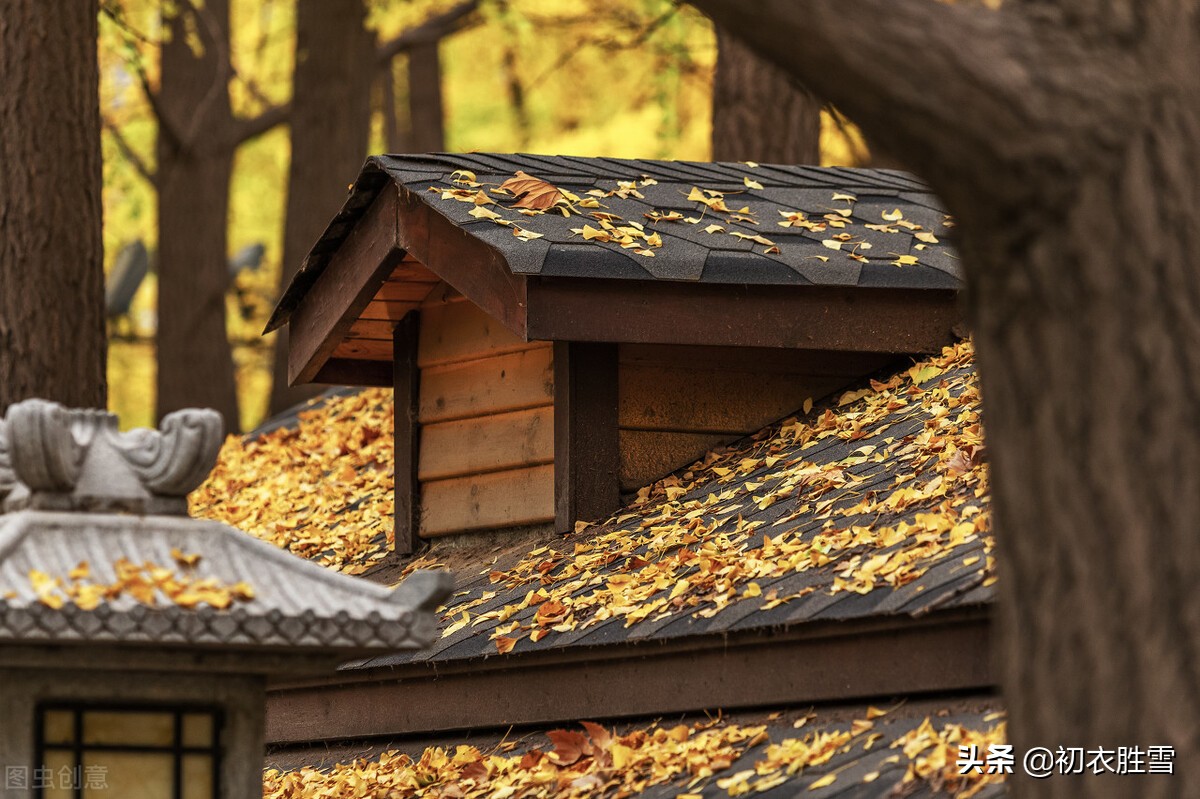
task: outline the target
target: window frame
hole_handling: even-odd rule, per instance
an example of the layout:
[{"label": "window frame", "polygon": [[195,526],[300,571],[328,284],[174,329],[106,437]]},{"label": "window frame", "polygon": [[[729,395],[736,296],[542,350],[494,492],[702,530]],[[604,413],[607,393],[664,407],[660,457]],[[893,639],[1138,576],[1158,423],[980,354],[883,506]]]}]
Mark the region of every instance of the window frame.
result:
[{"label": "window frame", "polygon": [[[221,799],[222,744],[225,715],[220,705],[180,702],[113,702],[53,699],[36,703],[34,709],[34,771],[46,767],[46,752],[69,752],[73,760],[73,767],[80,776],[71,793],[77,799],[82,799],[86,780],[82,779],[83,754],[93,752],[111,752],[165,754],[172,756],[172,798],[183,798],[183,760],[186,755],[205,755],[211,758],[212,799]],[[172,718],[172,743],[168,745],[136,744],[84,744],[83,739],[83,723],[85,715],[93,712],[170,714]],[[212,720],[211,740],[207,746],[184,746],[183,741],[183,716],[199,713],[208,714]],[[53,744],[46,741],[45,721],[47,712],[65,712],[72,713],[72,742],[68,744]],[[45,799],[46,786],[31,787],[35,799]]]}]

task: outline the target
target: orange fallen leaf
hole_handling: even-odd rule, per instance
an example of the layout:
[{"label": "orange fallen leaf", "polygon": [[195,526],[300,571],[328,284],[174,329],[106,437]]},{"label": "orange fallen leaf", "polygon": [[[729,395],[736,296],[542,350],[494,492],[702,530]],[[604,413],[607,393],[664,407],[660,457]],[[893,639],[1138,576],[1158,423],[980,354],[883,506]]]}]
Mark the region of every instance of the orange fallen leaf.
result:
[{"label": "orange fallen leaf", "polygon": [[564,199],[562,192],[552,184],[528,174],[523,171],[518,170],[513,177],[500,184],[499,188],[509,192],[518,199],[513,207],[537,210],[545,210],[552,207],[560,200]]}]

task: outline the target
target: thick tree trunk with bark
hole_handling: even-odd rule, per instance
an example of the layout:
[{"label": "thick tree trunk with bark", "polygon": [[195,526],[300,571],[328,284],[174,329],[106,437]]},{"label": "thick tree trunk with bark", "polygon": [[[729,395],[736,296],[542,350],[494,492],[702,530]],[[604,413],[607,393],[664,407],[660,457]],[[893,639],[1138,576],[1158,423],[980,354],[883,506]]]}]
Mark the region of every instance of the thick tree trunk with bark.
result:
[{"label": "thick tree trunk with bark", "polygon": [[[362,0],[300,0],[297,7],[297,44],[290,123],[291,152],[281,288],[286,288],[306,255],[340,207],[365,158],[368,145],[371,88],[375,73],[375,36],[366,27],[366,12]],[[287,335],[283,329],[276,340],[270,409],[274,413],[314,395],[320,389],[312,386],[287,386]]]},{"label": "thick tree trunk with bark", "polygon": [[750,161],[784,164],[818,164],[820,160],[821,101],[782,70],[761,58],[727,30],[717,27],[718,55],[713,84],[712,146],[714,161]]},{"label": "thick tree trunk with bark", "polygon": [[233,360],[227,332],[225,296],[229,283],[227,260],[227,211],[234,147],[229,141],[233,124],[229,98],[229,0],[207,0],[201,5],[180,4],[179,13],[163,21],[169,38],[162,46],[161,88],[156,102],[159,119],[157,186],[159,237],[158,247],[157,412],[159,416],[184,407],[210,407],[221,413],[230,432],[239,428]]},{"label": "thick tree trunk with bark", "polygon": [[0,11],[0,413],[11,403],[36,395],[77,407],[104,407],[106,399],[100,140],[97,50],[97,2],[80,0],[60,5],[38,0],[9,0]]},{"label": "thick tree trunk with bark", "polygon": [[1039,781],[1016,779],[1013,792],[1021,796],[1187,797],[1200,795],[1200,614],[1200,304],[1200,17],[1195,0],[1083,0],[1006,3],[1000,11],[890,0],[737,3],[732,0],[696,0],[696,4],[848,112],[869,134],[928,178],[959,220],[958,241],[969,281],[969,305],[983,387],[1000,573],[1003,681],[1013,742],[1019,752],[1033,746],[1175,746],[1174,777],[1055,777]]},{"label": "thick tree trunk with bark", "polygon": [[440,42],[435,41],[412,48],[407,54],[409,102],[412,136],[412,146],[415,152],[436,152],[444,150],[444,115],[441,85],[441,73],[439,52]]}]

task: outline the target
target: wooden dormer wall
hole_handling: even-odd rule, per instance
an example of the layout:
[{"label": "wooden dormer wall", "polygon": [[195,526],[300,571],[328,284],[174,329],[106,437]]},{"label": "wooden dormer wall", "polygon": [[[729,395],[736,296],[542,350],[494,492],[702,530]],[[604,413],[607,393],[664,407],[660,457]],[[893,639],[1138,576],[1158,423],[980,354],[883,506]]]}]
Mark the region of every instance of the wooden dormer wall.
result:
[{"label": "wooden dormer wall", "polygon": [[627,344],[619,345],[619,395],[620,491],[630,493],[700,458],[712,448],[737,440],[799,410],[807,399],[817,401],[896,359],[891,355],[738,347]]},{"label": "wooden dormer wall", "polygon": [[433,288],[410,323],[416,332],[416,395],[412,402],[415,526],[419,537],[429,539],[466,533],[553,525],[561,533],[578,520],[595,521],[617,506],[620,493],[630,493],[696,460],[712,448],[750,434],[800,408],[808,398],[818,400],[892,361],[890,355],[697,346],[524,342],[475,305],[444,285]]},{"label": "wooden dormer wall", "polygon": [[549,342],[524,342],[471,303],[452,293],[447,299],[426,302],[420,312],[417,364],[420,371],[418,412],[419,442],[417,468],[420,496],[419,535],[427,538],[471,531],[545,524],[554,519],[553,360]]}]

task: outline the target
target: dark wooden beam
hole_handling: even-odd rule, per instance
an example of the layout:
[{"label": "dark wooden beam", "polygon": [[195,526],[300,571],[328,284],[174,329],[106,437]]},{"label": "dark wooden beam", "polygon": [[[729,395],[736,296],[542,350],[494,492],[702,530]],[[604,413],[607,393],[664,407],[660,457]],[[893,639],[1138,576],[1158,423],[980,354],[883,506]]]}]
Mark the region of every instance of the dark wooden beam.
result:
[{"label": "dark wooden beam", "polygon": [[576,521],[598,521],[620,506],[619,493],[620,459],[618,417],[618,349],[616,344],[560,341],[554,343],[554,423],[555,523],[558,533],[572,530]]},{"label": "dark wooden beam", "polygon": [[424,735],[455,730],[576,723],[579,719],[668,716],[688,712],[867,701],[991,688],[995,685],[987,607],[971,607],[914,618],[906,616],[806,624],[784,630],[748,631],[711,636],[547,650],[461,662],[416,662],[373,670],[341,671],[328,679],[275,688],[268,695],[267,741],[272,744],[297,744],[377,736]]},{"label": "dark wooden beam", "polygon": [[420,433],[418,421],[420,370],[417,364],[419,329],[419,311],[410,311],[397,325],[393,334],[394,440],[394,535],[395,551],[399,554],[412,554],[418,545],[419,521],[419,491],[418,468]]},{"label": "dark wooden beam", "polygon": [[730,285],[674,282],[541,277],[528,281],[528,339],[786,348],[866,352],[935,353],[955,339],[953,330],[962,318],[955,291],[849,287]]},{"label": "dark wooden beam", "polygon": [[388,361],[359,360],[339,358],[329,358],[310,382],[317,384],[387,387],[393,386],[393,365]]},{"label": "dark wooden beam", "polygon": [[388,185],[379,195],[345,240],[289,319],[288,377],[291,385],[311,383],[385,280],[405,254],[398,244],[396,225],[396,188]]},{"label": "dark wooden beam", "polygon": [[526,277],[513,274],[501,254],[432,208],[428,203],[405,188],[400,187],[397,212],[399,245],[418,261],[517,335],[526,338]]}]

